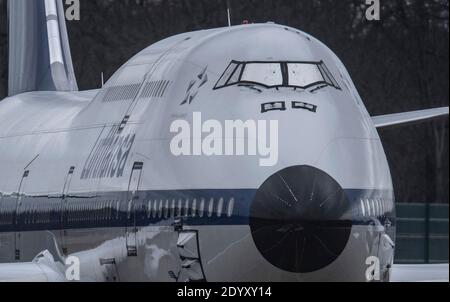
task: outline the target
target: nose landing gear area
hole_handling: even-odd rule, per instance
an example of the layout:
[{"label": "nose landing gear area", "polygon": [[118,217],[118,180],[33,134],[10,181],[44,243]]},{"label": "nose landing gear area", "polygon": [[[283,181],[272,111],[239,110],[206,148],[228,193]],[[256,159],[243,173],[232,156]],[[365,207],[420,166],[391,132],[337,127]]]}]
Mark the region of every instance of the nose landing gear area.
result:
[{"label": "nose landing gear area", "polygon": [[350,236],[352,225],[351,217],[344,218],[350,204],[343,189],[333,178],[321,170],[308,166],[293,166],[278,172],[268,178],[256,193],[250,211],[250,226],[253,239],[258,250],[268,262],[282,270],[294,273],[310,273],[321,269],[333,263],[345,249]]}]

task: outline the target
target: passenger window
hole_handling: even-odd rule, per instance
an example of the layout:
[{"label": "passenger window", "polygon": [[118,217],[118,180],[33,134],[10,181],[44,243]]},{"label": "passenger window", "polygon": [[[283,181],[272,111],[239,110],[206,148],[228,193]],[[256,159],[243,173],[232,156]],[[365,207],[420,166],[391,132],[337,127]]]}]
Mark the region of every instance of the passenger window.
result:
[{"label": "passenger window", "polygon": [[214,200],[212,197],[209,202],[208,213],[208,217],[211,218],[213,214]]},{"label": "passenger window", "polygon": [[185,217],[188,217],[189,213],[189,199],[186,199],[185,203],[184,214]]},{"label": "passenger window", "polygon": [[164,218],[167,219],[169,215],[169,200],[166,200],[165,206],[164,209]]},{"label": "passenger window", "polygon": [[152,218],[155,219],[158,212],[158,206],[156,205],[157,203],[156,199],[152,201]]},{"label": "passenger window", "polygon": [[381,216],[382,214],[381,204],[379,199],[375,199],[377,206],[378,215]]},{"label": "passenger window", "polygon": [[152,215],[152,201],[150,200],[148,201],[147,210],[147,219],[151,219],[150,218]]},{"label": "passenger window", "polygon": [[170,215],[171,217],[175,217],[175,199],[173,199],[171,204],[171,208]]},{"label": "passenger window", "polygon": [[371,212],[372,216],[376,216],[375,206],[374,203],[373,199],[368,199],[370,207],[371,207]]},{"label": "passenger window", "polygon": [[177,213],[177,217],[181,217],[182,207],[182,200],[180,199],[178,200]]},{"label": "passenger window", "polygon": [[366,199],[366,204],[367,216],[370,217],[371,215],[370,204],[369,199]]},{"label": "passenger window", "polygon": [[162,218],[163,210],[163,202],[164,201],[160,200],[159,205],[158,218]]},{"label": "passenger window", "polygon": [[205,200],[206,199],[202,198],[200,203],[199,212],[199,217],[203,217],[204,215]]},{"label": "passenger window", "polygon": [[191,214],[192,217],[195,217],[196,215],[197,205],[197,201],[195,198],[192,203]]},{"label": "passenger window", "polygon": [[131,218],[132,202],[133,201],[129,201],[128,204],[127,214],[127,218],[129,219]]},{"label": "passenger window", "polygon": [[360,200],[360,206],[361,210],[361,214],[364,218],[366,216],[365,209],[365,205],[363,200],[361,198]]},{"label": "passenger window", "polygon": [[235,201],[234,198],[231,198],[228,203],[227,211],[227,215],[228,217],[232,217],[234,208]]},{"label": "passenger window", "polygon": [[224,200],[223,198],[220,198],[217,206],[217,217],[221,217],[222,215]]}]

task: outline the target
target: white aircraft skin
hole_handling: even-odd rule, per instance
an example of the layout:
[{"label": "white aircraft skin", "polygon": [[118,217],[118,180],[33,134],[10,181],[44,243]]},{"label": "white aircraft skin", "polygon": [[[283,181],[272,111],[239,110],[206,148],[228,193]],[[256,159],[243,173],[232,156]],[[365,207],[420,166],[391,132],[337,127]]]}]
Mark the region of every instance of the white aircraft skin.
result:
[{"label": "white aircraft skin", "polygon": [[[322,268],[306,273],[296,273],[277,268],[263,257],[254,243],[249,224],[216,223],[217,219],[205,217],[199,226],[185,221],[184,230],[197,230],[204,278],[209,281],[254,281],[365,280],[368,256],[381,256],[383,272],[392,261],[393,251],[390,245],[385,255],[378,255],[379,235],[389,234],[394,241],[393,190],[388,167],[380,140],[367,112],[342,64],[332,52],[317,40],[294,29],[272,24],[259,24],[182,34],[152,45],[126,63],[101,90],[81,93],[55,93],[45,92],[27,93],[6,99],[0,103],[2,169],[0,179],[3,205],[17,203],[17,191],[25,169],[29,172],[19,194],[42,196],[56,207],[81,199],[61,201],[69,167],[75,167],[67,196],[98,196],[105,201],[92,207],[115,207],[118,201],[122,210],[128,207],[127,191],[134,161],[144,163],[138,191],[146,192],[196,190],[204,194],[189,194],[182,202],[188,201],[190,208],[196,198],[199,207],[203,198],[207,202],[215,197],[215,208],[223,197],[224,208],[233,197],[236,204],[252,202],[241,191],[249,190],[250,197],[269,177],[286,168],[298,166],[310,166],[328,173],[343,189],[362,191],[352,198],[342,218],[362,222],[361,198],[368,209],[366,223],[354,224],[345,248],[336,260]],[[137,236],[137,257],[128,257],[125,240],[126,227],[109,228],[94,228],[21,232],[20,238],[12,232],[2,234],[3,240],[12,243],[0,249],[1,262],[14,262],[14,250],[20,250],[20,261],[29,262],[42,250],[53,250],[53,254],[84,254],[90,249],[89,258],[115,258],[119,280],[170,281],[169,271],[188,273],[183,271],[177,246],[178,233],[172,225],[175,217],[140,227]],[[279,160],[275,166],[261,167],[256,156],[174,156],[169,149],[171,139],[170,124],[177,119],[192,120],[193,112],[201,112],[203,120],[279,120]],[[324,62],[342,89],[329,87],[313,92],[289,88],[267,89],[260,93],[250,88],[235,86],[214,90],[215,85],[232,60],[245,62],[254,61]],[[81,177],[97,141],[116,129],[127,114],[131,117],[122,132],[113,135],[124,138],[135,134],[134,144],[128,143],[121,149],[129,152],[122,177]],[[316,113],[301,109],[261,113],[261,103],[302,101],[319,107]],[[138,97],[115,101],[104,101],[105,95],[115,87],[127,87],[132,84],[139,90]],[[198,90],[198,94],[191,104],[181,105],[189,85],[205,68],[208,81]],[[155,81],[170,81],[163,97],[139,98],[146,84]],[[171,206],[174,198],[178,204],[177,193],[159,198],[142,197],[144,206],[154,208],[154,203]],[[389,231],[378,221],[381,216],[389,216],[392,224]],[[109,200],[101,194],[119,192],[123,200]],[[201,190],[214,190],[211,196]]]},{"label": "white aircraft skin", "polygon": [[[63,281],[65,260],[75,255],[80,261],[81,281],[377,281],[366,273],[376,259],[380,272],[380,281],[389,281],[395,246],[395,214],[393,186],[384,150],[375,126],[345,68],[336,55],[318,40],[294,28],[273,24],[252,24],[187,33],[171,37],[148,47],[123,65],[101,89],[81,92],[29,92],[7,98],[0,103],[0,261],[0,276],[6,279],[27,280],[27,275],[10,273],[22,265],[30,280]],[[175,134],[169,131],[174,120],[185,119],[191,124],[195,112],[200,113],[203,120],[278,121],[278,162],[272,166],[261,167],[258,156],[175,156],[169,147]],[[337,87],[313,85],[304,90],[290,87],[267,88],[256,85],[236,85],[215,89],[231,61],[246,62],[323,62],[337,83]],[[285,102],[286,110],[263,111],[264,103]],[[302,102],[314,106],[315,110],[291,107],[292,102]],[[237,137],[245,142],[252,137]]]}]

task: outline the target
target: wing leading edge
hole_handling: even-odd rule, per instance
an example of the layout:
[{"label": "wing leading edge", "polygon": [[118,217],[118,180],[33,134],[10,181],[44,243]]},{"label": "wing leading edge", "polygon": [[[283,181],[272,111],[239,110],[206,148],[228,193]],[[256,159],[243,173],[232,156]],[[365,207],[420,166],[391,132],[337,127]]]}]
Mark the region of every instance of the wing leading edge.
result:
[{"label": "wing leading edge", "polygon": [[394,126],[417,122],[431,119],[444,116],[449,114],[449,107],[443,107],[437,108],[432,109],[415,111],[402,113],[392,114],[372,117],[373,122],[376,128],[381,128]]}]

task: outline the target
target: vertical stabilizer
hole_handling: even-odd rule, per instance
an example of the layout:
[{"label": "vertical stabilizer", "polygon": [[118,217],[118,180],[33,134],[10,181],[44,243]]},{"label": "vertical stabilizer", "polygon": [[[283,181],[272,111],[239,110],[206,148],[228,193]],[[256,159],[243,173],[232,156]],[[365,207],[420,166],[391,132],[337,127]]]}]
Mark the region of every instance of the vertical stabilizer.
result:
[{"label": "vertical stabilizer", "polygon": [[76,91],[78,88],[73,68],[65,20],[64,9],[61,0],[8,0],[9,50],[8,96],[31,91]]}]

